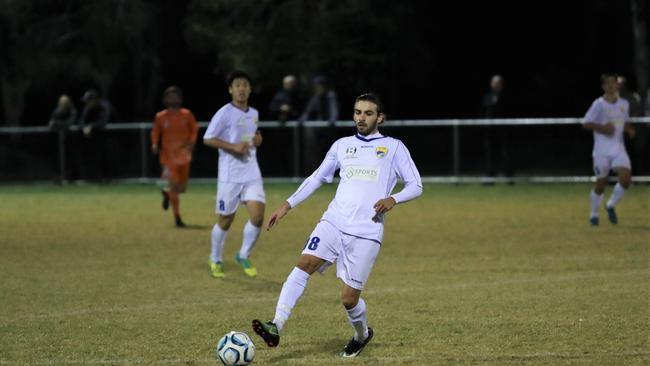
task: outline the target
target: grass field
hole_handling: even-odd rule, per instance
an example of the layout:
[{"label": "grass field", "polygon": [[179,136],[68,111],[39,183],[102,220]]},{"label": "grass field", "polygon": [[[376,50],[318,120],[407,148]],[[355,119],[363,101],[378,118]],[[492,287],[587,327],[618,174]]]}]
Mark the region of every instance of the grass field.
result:
[{"label": "grass field", "polygon": [[[177,231],[170,214],[159,209],[159,192],[152,186],[0,186],[0,365],[117,365],[144,364],[215,365],[213,348],[220,336],[233,329],[251,333],[257,344],[256,364],[349,365],[401,364],[438,365],[650,365],[650,186],[633,186],[618,207],[620,224],[612,227],[603,216],[600,228],[588,227],[588,185],[527,185],[486,187],[475,185],[427,185],[421,199],[396,207],[388,216],[383,247],[364,295],[368,306],[369,321],[377,336],[358,359],[342,361],[336,355],[353,333],[339,300],[340,284],[331,269],[324,276],[314,275],[287,325],[279,348],[268,350],[250,329],[251,318],[271,318],[282,283],[294,265],[306,239],[334,193],[334,186],[323,187],[272,231],[263,233],[252,258],[260,273],[256,279],[246,278],[232,259],[240,244],[245,211],[241,210],[226,243],[226,280],[211,279],[207,265],[210,230],[214,222],[214,186],[193,184],[181,202],[185,221],[195,227]],[[294,190],[296,185],[266,185],[269,212]]]}]

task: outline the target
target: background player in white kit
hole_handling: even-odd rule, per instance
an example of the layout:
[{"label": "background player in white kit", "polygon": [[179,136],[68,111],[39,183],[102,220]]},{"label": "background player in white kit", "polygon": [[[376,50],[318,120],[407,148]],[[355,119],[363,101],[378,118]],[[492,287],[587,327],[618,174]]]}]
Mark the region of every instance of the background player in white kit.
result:
[{"label": "background player in white kit", "polygon": [[602,74],[601,83],[604,94],[593,102],[585,116],[583,124],[584,128],[593,131],[594,141],[593,154],[593,165],[596,178],[596,182],[591,194],[591,206],[590,223],[594,226],[599,225],[599,209],[604,191],[607,185],[610,169],[618,174],[618,181],[606,205],[609,221],[615,225],[618,221],[615,209],[615,205],[620,201],[631,182],[631,167],[630,160],[624,146],[623,131],[627,132],[630,137],[634,137],[634,128],[628,123],[629,117],[629,102],[619,96],[617,74]]},{"label": "background player in white kit", "polygon": [[[336,263],[336,275],[344,282],[341,298],[355,333],[342,352],[341,357],[356,357],[373,337],[373,330],[367,326],[365,301],[360,297],[379,251],[383,235],[384,215],[395,205],[418,197],[423,190],[419,173],[404,144],[399,140],[381,135],[378,131],[378,125],[384,121],[383,109],[378,98],[372,94],[364,94],[356,98],[353,117],[357,130],[356,135],[339,139],[331,147],[319,168],[303,182],[296,192],[279,208],[269,218],[267,229],[272,228],[293,208],[303,201],[324,183],[331,183],[336,170],[340,169],[340,182],[333,200],[310,236],[296,266],[291,272],[283,286],[278,300],[274,321],[265,323],[253,319],[253,329],[271,347],[278,346],[281,332],[293,308],[302,294],[311,275],[316,271],[322,272],[332,264]],[[405,182],[403,191],[390,195],[399,177]]]},{"label": "background player in white kit", "polygon": [[262,143],[262,137],[257,128],[258,111],[247,104],[251,91],[251,83],[248,75],[240,71],[236,71],[228,76],[228,88],[233,100],[218,110],[212,119],[204,135],[204,145],[219,149],[217,199],[218,222],[214,225],[211,235],[212,248],[209,261],[212,276],[218,278],[224,277],[222,261],[224,244],[229,230],[240,202],[245,203],[250,219],[244,226],[242,246],[234,258],[242,267],[248,276],[256,276],[257,271],[248,258],[260,234],[264,216],[265,198],[261,174],[256,156],[256,147]]}]

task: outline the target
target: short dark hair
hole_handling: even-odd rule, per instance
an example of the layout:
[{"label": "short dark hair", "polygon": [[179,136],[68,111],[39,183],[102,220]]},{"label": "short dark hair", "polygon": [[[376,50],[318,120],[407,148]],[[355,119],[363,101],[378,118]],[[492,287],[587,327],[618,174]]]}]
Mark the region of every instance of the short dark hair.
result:
[{"label": "short dark hair", "polygon": [[228,87],[232,86],[232,82],[233,83],[235,79],[241,78],[245,79],[252,85],[251,79],[248,74],[240,70],[236,70],[227,75],[227,83]]},{"label": "short dark hair", "polygon": [[179,87],[175,86],[170,86],[164,90],[163,94],[163,98],[167,96],[169,94],[175,94],[182,98],[183,94],[182,90]]},{"label": "short dark hair", "polygon": [[366,93],[359,95],[355,100],[355,104],[360,101],[367,101],[376,104],[378,113],[383,114],[384,110],[383,105],[380,99],[376,94],[372,93]]},{"label": "short dark hair", "polygon": [[605,72],[607,73],[602,73],[600,78],[601,80],[601,84],[605,82],[606,79],[611,78],[618,78],[619,75],[617,73],[609,72]]}]

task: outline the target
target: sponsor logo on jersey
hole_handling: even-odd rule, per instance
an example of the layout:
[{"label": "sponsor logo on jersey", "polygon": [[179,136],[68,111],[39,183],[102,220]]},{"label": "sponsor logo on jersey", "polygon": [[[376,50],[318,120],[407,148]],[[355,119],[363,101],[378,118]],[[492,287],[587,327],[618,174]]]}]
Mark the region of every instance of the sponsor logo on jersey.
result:
[{"label": "sponsor logo on jersey", "polygon": [[356,153],[357,149],[355,146],[351,146],[346,148],[344,159],[347,159],[356,158]]},{"label": "sponsor logo on jersey", "polygon": [[380,146],[375,149],[375,151],[377,158],[384,158],[386,155],[388,151],[388,148],[386,147]]},{"label": "sponsor logo on jersey", "polygon": [[378,181],[379,175],[379,168],[371,166],[347,166],[344,171],[343,175],[345,179],[352,180],[358,180],[375,182]]}]

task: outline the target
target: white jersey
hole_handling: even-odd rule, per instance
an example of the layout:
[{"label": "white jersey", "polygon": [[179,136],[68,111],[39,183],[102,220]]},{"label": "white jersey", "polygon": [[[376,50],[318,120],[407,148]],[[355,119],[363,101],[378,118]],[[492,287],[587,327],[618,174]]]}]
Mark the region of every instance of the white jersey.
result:
[{"label": "white jersey", "polygon": [[603,125],[607,123],[613,123],[615,126],[615,131],[612,136],[608,136],[601,133],[593,132],[594,140],[593,157],[602,156],[613,156],[625,151],[623,136],[625,122],[629,121],[629,104],[627,100],[619,98],[613,103],[608,102],[604,97],[598,97],[592,104],[585,116],[583,123],[590,122]]},{"label": "white jersey", "polygon": [[407,149],[401,141],[377,133],[370,136],[363,137],[359,135],[341,138],[332,145],[320,167],[302,183],[298,189],[287,201],[291,207],[295,207],[325,182],[332,183],[335,170],[340,169],[340,180],[335,197],[322,217],[344,233],[355,236],[380,242],[383,237],[383,215],[377,215],[373,206],[379,199],[388,198],[400,177],[405,183],[404,189],[392,196],[398,204],[418,197],[422,191],[422,182],[418,171]]},{"label": "white jersey", "polygon": [[204,135],[204,139],[212,139],[216,138],[233,144],[243,142],[248,142],[252,144],[248,155],[244,156],[237,156],[219,148],[218,173],[218,181],[224,182],[241,183],[245,183],[261,179],[261,174],[256,155],[256,148],[252,142],[257,130],[258,115],[258,111],[251,107],[244,111],[236,107],[232,103],[228,103],[216,112],[211,121]]}]

